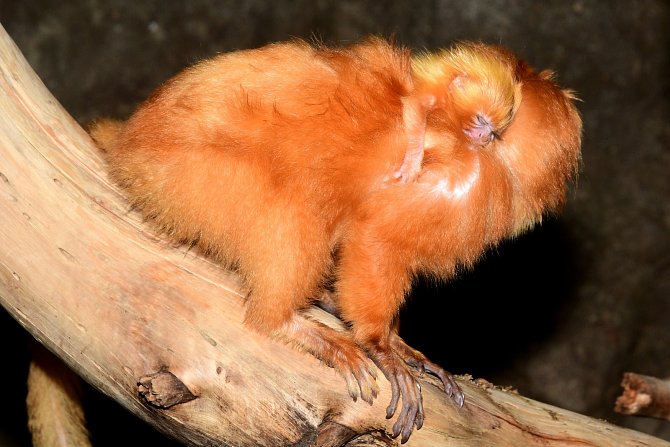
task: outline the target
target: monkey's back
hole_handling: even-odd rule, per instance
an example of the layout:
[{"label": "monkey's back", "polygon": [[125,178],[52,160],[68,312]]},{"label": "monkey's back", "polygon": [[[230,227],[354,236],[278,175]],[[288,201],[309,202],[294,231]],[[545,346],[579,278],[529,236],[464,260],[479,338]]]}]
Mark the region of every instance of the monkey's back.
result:
[{"label": "monkey's back", "polygon": [[317,48],[302,42],[269,45],[260,49],[224,54],[186,70],[159,88],[124,125],[101,120],[91,133],[106,152],[111,176],[124,187],[131,201],[162,230],[182,241],[196,241],[224,260],[237,261],[240,255],[254,257],[249,238],[255,239],[268,232],[301,234],[316,245],[332,245],[351,208],[370,190],[379,186],[384,176],[401,162],[406,143],[402,125],[401,98],[412,90],[408,54],[380,40],[374,39],[346,49]]}]

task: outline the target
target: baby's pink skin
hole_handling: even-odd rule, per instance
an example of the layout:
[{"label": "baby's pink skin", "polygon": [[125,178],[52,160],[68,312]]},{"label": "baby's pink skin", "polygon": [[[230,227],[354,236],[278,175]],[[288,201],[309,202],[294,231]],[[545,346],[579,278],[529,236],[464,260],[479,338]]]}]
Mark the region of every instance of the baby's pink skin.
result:
[{"label": "baby's pink skin", "polygon": [[496,136],[493,125],[488,117],[478,114],[475,117],[473,126],[468,128],[464,129],[464,133],[468,136],[473,144],[481,146],[484,146],[494,140]]}]

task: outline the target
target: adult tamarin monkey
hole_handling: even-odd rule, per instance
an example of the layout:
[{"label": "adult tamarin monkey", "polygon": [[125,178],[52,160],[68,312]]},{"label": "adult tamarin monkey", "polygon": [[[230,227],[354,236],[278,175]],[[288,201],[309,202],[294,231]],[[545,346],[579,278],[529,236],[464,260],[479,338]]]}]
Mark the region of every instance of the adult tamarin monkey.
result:
[{"label": "adult tamarin monkey", "polygon": [[[337,49],[295,41],[217,56],[182,72],[158,89],[125,123],[101,119],[90,131],[107,158],[110,176],[124,188],[130,201],[161,230],[176,240],[197,245],[223,264],[236,265],[250,288],[245,321],[252,329],[296,343],[342,373],[351,396],[372,402],[378,391],[373,361],[393,386],[387,417],[392,418],[401,399],[402,405],[392,433],[405,441],[425,420],[417,375],[426,371],[441,378],[447,394],[460,406],[465,398],[449,374],[403,342],[393,327],[414,276],[424,274],[449,280],[458,268],[471,266],[489,246],[527,229],[560,206],[580,158],[581,123],[570,92],[559,89],[548,72],[536,72],[505,50],[480,44],[463,44],[452,49],[411,58],[410,52],[375,37],[349,47]],[[334,292],[324,295],[351,330],[341,333],[297,315],[325,292],[325,283],[334,283]]]}]

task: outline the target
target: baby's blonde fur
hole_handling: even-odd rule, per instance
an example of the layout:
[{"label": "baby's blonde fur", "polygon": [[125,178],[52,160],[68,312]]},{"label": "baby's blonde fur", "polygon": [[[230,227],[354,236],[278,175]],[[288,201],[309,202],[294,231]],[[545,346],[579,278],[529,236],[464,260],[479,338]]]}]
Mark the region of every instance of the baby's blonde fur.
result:
[{"label": "baby's blonde fur", "polygon": [[487,117],[494,125],[496,132],[501,133],[510,123],[522,100],[521,83],[509,57],[504,50],[478,43],[462,43],[452,48],[434,52],[426,52],[412,57],[412,66],[418,91],[442,91],[446,95],[443,99],[456,113],[463,112],[471,117],[473,111]]}]

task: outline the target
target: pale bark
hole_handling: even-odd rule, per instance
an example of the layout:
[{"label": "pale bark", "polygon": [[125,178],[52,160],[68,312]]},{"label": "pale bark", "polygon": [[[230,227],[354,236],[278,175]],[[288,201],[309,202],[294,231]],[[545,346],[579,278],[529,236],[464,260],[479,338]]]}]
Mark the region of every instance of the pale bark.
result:
[{"label": "pale bark", "polygon": [[28,375],[28,394],[26,399],[28,414],[28,426],[32,436],[33,447],[91,447],[89,436],[86,426],[83,407],[81,400],[81,384],[77,377],[56,357],[36,343],[32,353],[32,359]]},{"label": "pale bark", "polygon": [[616,399],[615,411],[622,414],[652,417],[670,421],[670,379],[662,379],[634,373],[630,372],[626,372],[622,380],[623,393]]},{"label": "pale bark", "polygon": [[[309,355],[252,332],[243,326],[243,289],[236,276],[192,252],[156,237],[108,181],[103,164],[86,132],[62,109],[33,72],[0,26],[0,170],[0,303],[38,340],[66,362],[80,376],[132,412],[169,435],[191,445],[338,445],[349,440],[349,445],[387,445],[395,443],[382,434],[393,423],[383,418],[390,396],[389,384],[380,376],[381,393],[374,406],[349,399],[343,378]],[[409,446],[532,446],[537,445],[670,446],[663,441],[490,387],[481,387],[466,379],[458,379],[466,395],[466,405],[459,410],[430,379],[422,384],[426,414],[425,426],[411,436]]]}]

